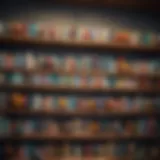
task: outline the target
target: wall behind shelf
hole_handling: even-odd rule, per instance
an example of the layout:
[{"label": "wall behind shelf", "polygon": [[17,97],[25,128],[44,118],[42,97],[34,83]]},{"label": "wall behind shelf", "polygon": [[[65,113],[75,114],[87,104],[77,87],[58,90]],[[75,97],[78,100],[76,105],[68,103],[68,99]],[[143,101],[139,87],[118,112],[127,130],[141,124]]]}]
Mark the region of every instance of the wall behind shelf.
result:
[{"label": "wall behind shelf", "polygon": [[151,13],[134,10],[126,10],[124,11],[117,9],[110,8],[106,9],[102,8],[92,9],[88,9],[87,7],[83,8],[70,7],[66,6],[58,6],[54,4],[54,0],[49,1],[46,3],[28,0],[22,0],[24,1],[16,0],[14,1],[9,3],[9,0],[5,0],[7,1],[2,2],[0,6],[0,20],[8,21],[9,20],[18,20],[30,22],[37,21],[46,21],[55,22],[58,24],[65,24],[69,23],[84,24],[95,26],[102,26],[106,27],[110,26],[113,28],[130,28],[135,30],[148,31],[152,31],[159,32],[160,30],[160,19],[156,13],[152,14]]}]

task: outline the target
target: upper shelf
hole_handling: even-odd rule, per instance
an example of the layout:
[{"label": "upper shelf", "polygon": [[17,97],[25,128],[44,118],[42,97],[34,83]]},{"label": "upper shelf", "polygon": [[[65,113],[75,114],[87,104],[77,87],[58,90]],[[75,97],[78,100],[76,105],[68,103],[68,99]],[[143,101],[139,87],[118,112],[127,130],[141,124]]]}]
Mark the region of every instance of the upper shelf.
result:
[{"label": "upper shelf", "polygon": [[107,50],[122,51],[122,52],[127,51],[145,52],[158,52],[160,51],[160,47],[158,46],[152,45],[148,46],[142,45],[137,45],[123,44],[125,43],[120,44],[112,43],[114,42],[108,43],[104,43],[92,41],[83,41],[69,40],[65,41],[59,40],[45,40],[38,38],[17,37],[10,36],[1,36],[0,39],[0,44],[25,44],[30,45],[47,46],[59,47],[72,48],[77,48],[94,49]]},{"label": "upper shelf", "polygon": [[40,92],[53,92],[70,93],[93,93],[91,94],[98,93],[129,93],[144,93],[151,94],[158,93],[160,92],[159,88],[134,88],[136,89],[130,88],[131,89],[127,88],[96,88],[84,86],[85,87],[78,87],[66,86],[48,85],[39,85],[27,84],[15,85],[9,84],[5,83],[7,84],[1,84],[0,86],[1,90],[19,90],[23,91]]},{"label": "upper shelf", "polygon": [[[54,0],[54,3],[59,4],[67,4],[75,6],[79,6],[94,7],[111,7],[115,8],[130,9],[138,9],[159,11],[159,1],[153,0],[147,0],[149,1],[143,0],[112,0],[75,0]],[[47,3],[53,4],[52,0]]]}]

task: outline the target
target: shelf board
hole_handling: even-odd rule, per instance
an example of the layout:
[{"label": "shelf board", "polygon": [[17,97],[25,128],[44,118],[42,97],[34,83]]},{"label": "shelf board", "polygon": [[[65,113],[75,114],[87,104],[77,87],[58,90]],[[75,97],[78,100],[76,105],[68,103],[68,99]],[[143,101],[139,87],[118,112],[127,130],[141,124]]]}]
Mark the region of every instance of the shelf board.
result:
[{"label": "shelf board", "polygon": [[138,136],[134,135],[128,136],[113,135],[99,134],[87,134],[71,135],[70,133],[68,134],[61,134],[49,136],[50,135],[46,133],[46,135],[35,134],[31,135],[21,136],[22,135],[13,136],[1,137],[0,140],[4,140],[19,141],[48,141],[46,140],[52,141],[59,140],[57,141],[65,140],[70,141],[75,140],[80,141],[78,140],[87,141],[93,140],[97,141],[102,140],[106,141],[111,140],[111,141],[124,140],[133,140],[137,141],[142,140],[155,140],[159,138],[160,138],[159,136]]},{"label": "shelf board", "polygon": [[108,113],[104,111],[86,111],[82,110],[72,111],[53,111],[49,111],[41,110],[43,111],[25,110],[1,110],[0,113],[2,115],[13,116],[22,118],[20,117],[72,117],[70,116],[79,117],[96,117],[101,118],[99,117],[112,118],[125,118],[130,119],[134,118],[151,117],[160,118],[160,112],[125,112],[122,113],[118,112],[108,112]]},{"label": "shelf board", "polygon": [[1,36],[0,39],[0,43],[3,44],[16,44],[21,45],[19,44],[33,45],[44,46],[59,47],[76,48],[84,48],[95,49],[108,50],[123,51],[129,51],[146,52],[158,52],[160,51],[160,47],[157,45],[145,46],[147,45],[136,45],[124,44],[120,44],[112,42],[108,43],[91,41],[83,41],[69,40],[65,41],[59,40],[45,40],[38,38],[19,37],[16,36]]},{"label": "shelf board", "polygon": [[[54,3],[59,4],[67,4],[75,6],[91,7],[89,8],[95,7],[112,8],[130,9],[137,9],[151,11],[159,11],[159,10],[158,6],[160,5],[159,1],[153,0],[148,0],[147,2],[144,0],[136,1],[138,0],[126,0],[128,1],[120,0],[110,0],[106,1],[102,0],[76,0],[78,1],[70,0],[54,0]],[[52,5],[51,2],[50,4]]]},{"label": "shelf board", "polygon": [[160,73],[152,73],[140,74],[132,72],[126,72],[114,73],[110,73],[106,71],[99,70],[89,71],[88,72],[85,70],[82,71],[76,70],[68,72],[63,69],[35,69],[31,70],[23,68],[19,68],[13,67],[15,68],[0,68],[0,72],[13,72],[11,73],[15,72],[19,72],[21,73],[31,75],[29,74],[40,73],[48,74],[52,73],[62,76],[68,75],[72,76],[76,75],[85,76],[108,76],[121,77],[138,78],[160,78]]},{"label": "shelf board", "polygon": [[95,88],[84,86],[85,87],[80,87],[64,86],[46,85],[42,86],[44,85],[25,84],[19,85],[5,84],[1,84],[0,86],[1,90],[11,90],[18,91],[16,90],[24,91],[41,92],[53,92],[70,93],[104,93],[152,93],[159,93],[160,91],[160,89],[152,88],[145,88],[139,89],[141,88],[134,89],[112,88]]}]

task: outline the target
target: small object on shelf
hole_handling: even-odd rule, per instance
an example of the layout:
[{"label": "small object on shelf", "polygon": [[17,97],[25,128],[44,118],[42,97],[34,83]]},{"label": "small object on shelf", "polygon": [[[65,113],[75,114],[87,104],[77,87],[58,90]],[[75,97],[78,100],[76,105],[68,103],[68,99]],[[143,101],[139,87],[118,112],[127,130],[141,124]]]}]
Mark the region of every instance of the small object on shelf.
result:
[{"label": "small object on shelf", "polygon": [[0,67],[3,68],[4,68],[6,64],[5,65],[6,61],[5,63],[5,57],[6,57],[5,53],[1,52],[0,53]]},{"label": "small object on shelf", "polygon": [[31,70],[35,69],[36,67],[36,63],[35,58],[31,52],[27,52],[26,55],[26,59],[25,57],[26,61],[26,69]]},{"label": "small object on shelf", "polygon": [[79,27],[77,32],[78,34],[78,40],[83,41],[87,41],[92,39],[92,36],[90,30],[88,28],[80,27]]},{"label": "small object on shelf", "polygon": [[144,109],[145,111],[150,113],[154,111],[154,109],[153,102],[151,98],[148,98],[144,100]]},{"label": "small object on shelf", "polygon": [[48,33],[49,31],[48,35],[49,33],[49,39],[52,40],[53,40],[57,38],[57,34],[56,27],[55,26],[51,26],[53,27],[49,28]]},{"label": "small object on shelf", "polygon": [[155,136],[155,135],[157,131],[157,123],[155,119],[149,119],[147,123],[147,132],[146,130],[147,134],[147,135],[151,136]]},{"label": "small object on shelf", "polygon": [[31,104],[32,102],[31,106],[32,104],[32,109],[35,110],[41,110],[42,106],[42,100],[43,100],[41,95],[39,94],[34,94],[32,100]]},{"label": "small object on shelf", "polygon": [[4,73],[0,73],[0,84],[2,84],[6,82],[5,80],[6,78],[5,79],[5,74]]},{"label": "small object on shelf", "polygon": [[88,81],[89,81],[87,77],[80,77],[80,79],[78,87],[79,87],[83,88],[88,87]]},{"label": "small object on shelf", "polygon": [[129,105],[129,101],[127,97],[121,97],[118,101],[117,105],[116,109],[117,107],[117,111],[122,112],[124,112],[129,111],[130,107]]},{"label": "small object on shelf", "polygon": [[58,106],[61,111],[62,109],[62,111],[67,109],[68,107],[68,98],[66,97],[58,97]]},{"label": "small object on shelf", "polygon": [[122,134],[123,130],[122,124],[120,122],[116,121],[114,121],[111,126],[111,127],[113,131],[113,133],[120,134]]},{"label": "small object on shelf", "polygon": [[134,135],[136,132],[136,128],[133,121],[126,121],[124,128],[124,133],[127,135]]},{"label": "small object on shelf", "polygon": [[147,62],[145,61],[141,61],[139,64],[139,69],[138,67],[139,73],[144,74],[150,73],[149,72],[149,66]]},{"label": "small object on shelf", "polygon": [[144,101],[143,97],[136,97],[132,99],[131,106],[131,111],[136,112],[141,112],[142,111],[144,106],[143,101]]},{"label": "small object on shelf", "polygon": [[66,88],[66,85],[68,78],[67,76],[60,76],[58,77],[57,78],[57,84],[60,86],[65,86]]},{"label": "small object on shelf", "polygon": [[69,97],[68,98],[68,110],[73,111],[76,109],[76,98],[71,96]]},{"label": "small object on shelf", "polygon": [[38,38],[42,38],[43,40],[45,32],[44,28],[45,28],[44,24],[40,23],[35,24],[37,25],[38,31]]},{"label": "small object on shelf", "polygon": [[5,57],[5,68],[8,69],[12,69],[14,66],[14,60],[13,55],[9,54],[8,53]]},{"label": "small object on shelf", "polygon": [[3,92],[0,92],[0,110],[7,108],[8,98],[7,93]]},{"label": "small object on shelf", "polygon": [[31,79],[31,83],[33,83],[35,85],[40,85],[42,81],[42,77],[40,75],[36,74],[32,76]]},{"label": "small object on shelf", "polygon": [[117,60],[117,69],[118,73],[130,73],[130,69],[131,71],[129,64],[125,58],[123,57],[119,57]]},{"label": "small object on shelf", "polygon": [[82,150],[81,145],[77,144],[76,143],[73,147],[73,156],[78,160],[79,159],[80,160],[82,155]]},{"label": "small object on shelf", "polygon": [[24,78],[22,74],[20,73],[15,73],[12,75],[11,82],[11,83],[16,84],[23,84],[24,82]]},{"label": "small object on shelf", "polygon": [[105,81],[104,77],[100,77],[96,76],[98,77],[92,77],[91,82],[91,87],[96,88],[104,88],[105,86]]},{"label": "small object on shelf", "polygon": [[144,120],[139,120],[137,124],[137,134],[140,135],[144,135],[146,132],[146,121]]},{"label": "small object on shelf", "polygon": [[65,70],[68,72],[72,72],[76,70],[76,61],[75,57],[69,56],[64,58],[66,59],[64,60],[65,62],[64,61],[65,65]]},{"label": "small object on shelf", "polygon": [[100,29],[98,37],[98,41],[101,42],[110,42],[111,40],[112,33],[111,29],[107,28],[103,28],[105,29]]},{"label": "small object on shelf", "polygon": [[18,109],[22,109],[26,106],[26,102],[27,98],[26,96],[20,93],[13,93],[11,96],[11,103],[13,106],[13,108]]},{"label": "small object on shelf", "polygon": [[[45,56],[44,55],[38,55],[36,61],[37,61],[37,66],[38,66],[38,69],[44,69],[45,68]],[[31,60],[27,60],[32,62],[31,64],[33,63],[33,65],[35,65],[35,63],[34,62],[35,60],[33,60],[34,58],[33,58],[33,55],[29,55],[29,59],[31,59]],[[32,68],[32,65],[31,65],[31,68]],[[33,61],[33,62],[32,61]],[[29,62],[28,63],[29,63]]]},{"label": "small object on shelf", "polygon": [[0,35],[3,35],[4,33],[4,28],[5,30],[4,25],[1,21],[0,24]]},{"label": "small object on shelf", "polygon": [[0,136],[3,136],[1,137],[9,135],[9,121],[5,118],[1,116],[0,117]]},{"label": "small object on shelf", "polygon": [[114,112],[116,107],[116,102],[114,98],[110,97],[109,97],[106,99],[104,105],[105,103],[104,109],[105,107],[105,112]]},{"label": "small object on shelf", "polygon": [[114,33],[112,41],[119,44],[130,44],[131,40],[131,33],[127,31],[118,31]]},{"label": "small object on shelf", "polygon": [[23,54],[21,53],[16,53],[15,57],[14,58],[14,67],[20,68],[22,68],[20,67],[25,68],[25,58]]},{"label": "small object on shelf", "polygon": [[155,60],[151,60],[153,61],[147,62],[148,64],[148,72],[149,74],[153,74],[156,73],[156,65],[157,65]]},{"label": "small object on shelf", "polygon": [[49,85],[55,85],[56,83],[53,78],[53,75],[50,75],[50,73],[47,77],[48,86]]},{"label": "small object on shelf", "polygon": [[85,110],[84,111],[88,109],[88,102],[86,98],[78,98],[77,102],[78,100],[77,105],[77,109],[79,110],[83,110],[81,111]]},{"label": "small object on shelf", "polygon": [[156,45],[156,35],[153,33],[145,33],[144,35],[143,33],[142,40],[142,44],[147,45]]},{"label": "small object on shelf", "polygon": [[65,41],[71,40],[75,40],[76,38],[76,31],[77,33],[76,28],[74,25],[69,25],[67,26],[63,26],[65,27],[61,30],[63,30],[62,33],[63,31],[62,39],[67,40]]},{"label": "small object on shelf", "polygon": [[52,61],[53,69],[57,70],[56,71],[60,69],[61,65],[61,58],[55,55],[52,56],[52,59],[53,63]]},{"label": "small object on shelf", "polygon": [[30,134],[34,133],[34,122],[31,120],[27,120],[22,123],[22,128],[21,128],[24,135],[32,135]]},{"label": "small object on shelf", "polygon": [[96,110],[102,112],[104,111],[104,99],[102,98],[96,98],[95,102],[96,100]]},{"label": "small object on shelf", "polygon": [[124,88],[129,89],[134,89],[132,90],[137,89],[138,85],[137,81],[133,79],[127,79],[125,80],[124,81]]},{"label": "small object on shelf", "polygon": [[93,98],[91,98],[87,100],[87,102],[88,108],[87,106],[88,110],[93,111],[97,110],[96,109],[96,100]]},{"label": "small object on shelf", "polygon": [[10,33],[14,36],[26,36],[27,34],[27,29],[26,24],[21,23],[17,22],[15,23],[10,24]]},{"label": "small object on shelf", "polygon": [[67,143],[63,145],[62,148],[62,157],[65,157],[63,158],[70,156],[71,152],[71,148],[70,144]]},{"label": "small object on shelf", "polygon": [[92,67],[91,62],[91,57],[87,56],[82,56],[84,57],[79,58],[79,67],[78,67],[80,71],[84,72],[85,73],[86,73],[92,69],[91,65]]},{"label": "small object on shelf", "polygon": [[31,23],[33,24],[28,24],[28,34],[26,34],[30,37],[36,38],[38,35],[38,25],[35,23]]},{"label": "small object on shelf", "polygon": [[42,107],[43,105],[43,110],[46,111],[51,111],[53,106],[53,100],[52,96],[45,96],[43,99],[42,105],[43,103]]},{"label": "small object on shelf", "polygon": [[141,78],[140,80],[139,78],[139,82],[138,86],[141,88],[151,88],[152,85],[150,80],[149,80],[145,78]]},{"label": "small object on shelf", "polygon": [[108,57],[110,56],[106,57],[102,57],[101,60],[102,64],[101,62],[102,66],[102,69],[108,73],[116,73],[117,71],[116,61],[114,57]]},{"label": "small object on shelf", "polygon": [[124,88],[124,80],[123,79],[120,79],[116,80],[116,82],[114,86],[114,87],[119,89],[120,88]]},{"label": "small object on shelf", "polygon": [[73,25],[72,25],[69,30],[69,38],[72,39],[76,39],[77,35],[77,30],[75,26]]},{"label": "small object on shelf", "polygon": [[52,61],[52,56],[46,56],[44,60],[44,68],[48,70],[52,70],[54,68],[53,59]]},{"label": "small object on shelf", "polygon": [[68,83],[70,87],[76,87],[78,83],[77,81],[77,77],[73,76],[69,76],[68,79]]},{"label": "small object on shelf", "polygon": [[50,84],[51,80],[49,75],[40,75],[41,79],[41,82],[40,83],[44,85],[52,85]]},{"label": "small object on shelf", "polygon": [[89,125],[89,132],[92,134],[98,133],[100,130],[100,124],[99,123],[95,121],[91,121]]},{"label": "small object on shelf", "polygon": [[114,153],[115,147],[116,144],[112,143],[108,143],[106,144],[105,145],[106,156],[108,157],[112,157]]},{"label": "small object on shelf", "polygon": [[132,32],[131,35],[131,39],[130,37],[131,44],[137,46],[135,45],[140,45],[141,35],[137,30],[136,32]]},{"label": "small object on shelf", "polygon": [[50,135],[57,135],[59,133],[59,129],[58,124],[56,121],[46,121],[44,125],[46,126],[45,131],[43,131]]},{"label": "small object on shelf", "polygon": [[47,24],[43,23],[39,24],[38,25],[38,29],[39,27],[38,32],[38,37],[44,40],[49,40],[50,39],[48,31],[49,26]]},{"label": "small object on shelf", "polygon": [[100,68],[100,64],[101,62],[100,61],[100,57],[96,56],[93,56],[92,60],[91,61],[91,66],[92,70],[97,71],[98,70],[99,72]]},{"label": "small object on shelf", "polygon": [[[73,119],[71,122],[71,127],[70,125],[71,129],[71,132],[74,134],[79,134],[84,133],[83,126],[83,121],[80,119]],[[73,126],[73,130],[72,128]]]}]

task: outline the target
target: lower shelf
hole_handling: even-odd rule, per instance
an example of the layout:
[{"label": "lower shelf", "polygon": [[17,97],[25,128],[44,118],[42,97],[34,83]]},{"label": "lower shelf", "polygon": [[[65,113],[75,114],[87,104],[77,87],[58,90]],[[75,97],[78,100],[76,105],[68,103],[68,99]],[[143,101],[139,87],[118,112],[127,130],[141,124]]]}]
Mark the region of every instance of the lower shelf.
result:
[{"label": "lower shelf", "polygon": [[[26,110],[28,109],[20,110],[13,110],[3,109],[5,110],[0,110],[0,115],[20,117],[20,118],[27,117],[63,117],[68,117],[72,116],[79,117],[99,117],[114,118],[125,118],[129,119],[134,118],[151,117],[156,117],[154,118],[158,119],[160,118],[160,114],[159,110],[157,113],[156,111],[150,112],[139,111],[135,112],[108,112],[95,110],[93,111],[75,110],[76,111],[63,110],[55,111],[47,110],[49,111],[43,110]],[[0,108],[4,108],[2,107],[0,107]]]},{"label": "lower shelf", "polygon": [[[132,160],[134,159],[130,156],[103,156],[105,157],[99,156],[101,157],[95,156],[81,156],[83,157],[79,156],[67,156],[69,157],[64,156],[60,157],[62,156],[58,157],[57,156],[55,157],[46,157],[42,159],[45,160]],[[25,160],[22,158],[17,158],[17,157],[13,159],[9,159],[12,160],[16,160],[14,159],[19,160]],[[152,160],[154,160],[153,158]]]},{"label": "lower shelf", "polygon": [[73,141],[71,140],[80,141],[94,141],[92,140],[99,141],[109,141],[126,140],[131,140],[135,141],[144,140],[155,140],[159,141],[160,140],[160,136],[158,135],[152,136],[134,135],[114,135],[98,134],[83,134],[71,135],[70,133],[54,135],[50,135],[46,133],[47,134],[42,135],[38,134],[27,135],[23,136],[19,135],[9,136],[2,136],[0,137],[0,141],[66,141]]}]

